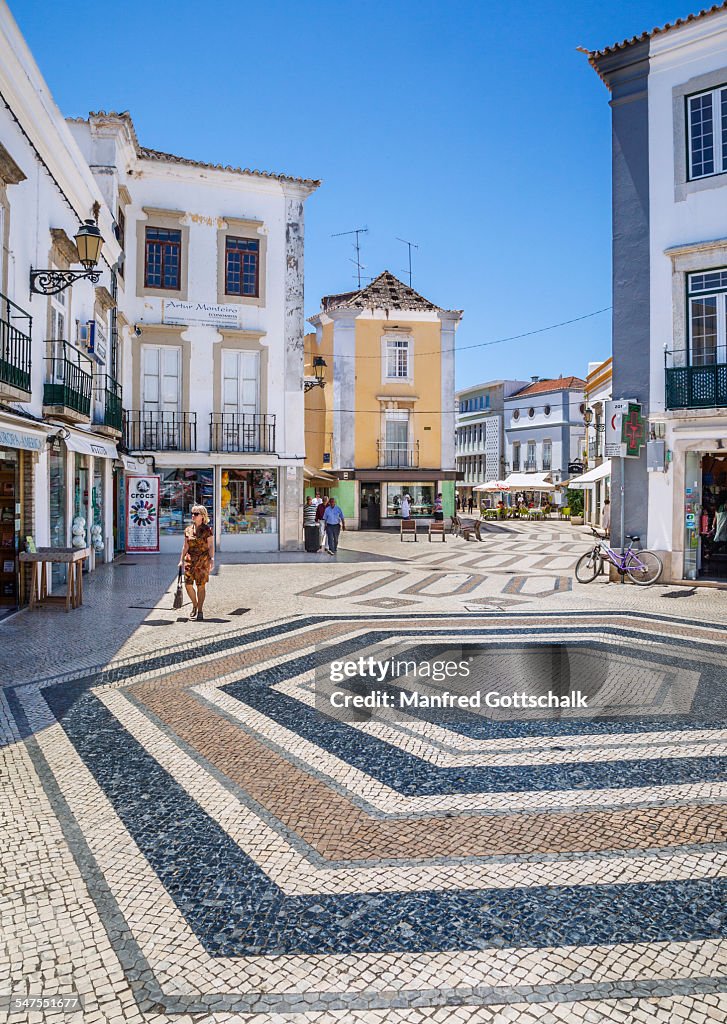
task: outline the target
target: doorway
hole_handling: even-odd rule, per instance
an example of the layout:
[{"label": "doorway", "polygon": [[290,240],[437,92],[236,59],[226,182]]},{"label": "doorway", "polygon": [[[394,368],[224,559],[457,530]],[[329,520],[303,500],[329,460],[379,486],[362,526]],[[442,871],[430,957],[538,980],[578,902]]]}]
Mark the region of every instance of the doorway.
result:
[{"label": "doorway", "polygon": [[699,544],[698,577],[701,579],[727,581],[727,452],[703,453],[701,461],[701,509],[698,522]]},{"label": "doorway", "polygon": [[360,529],[380,529],[381,509],[380,499],[381,493],[381,487],[380,483],[362,483],[360,493]]}]

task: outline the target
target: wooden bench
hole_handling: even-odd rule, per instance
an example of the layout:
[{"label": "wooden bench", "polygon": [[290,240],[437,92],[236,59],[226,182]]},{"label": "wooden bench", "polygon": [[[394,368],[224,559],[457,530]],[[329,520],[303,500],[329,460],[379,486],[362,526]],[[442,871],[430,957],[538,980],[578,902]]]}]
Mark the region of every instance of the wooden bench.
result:
[{"label": "wooden bench", "polygon": [[437,537],[441,537],[442,542],[446,542],[446,537],[444,527],[444,520],[434,520],[429,524],[428,535],[429,542],[431,542],[433,536]]},{"label": "wooden bench", "polygon": [[417,526],[416,521],[412,518],[408,518],[400,520],[400,540],[403,542],[405,536],[413,536],[414,541],[417,542]]}]

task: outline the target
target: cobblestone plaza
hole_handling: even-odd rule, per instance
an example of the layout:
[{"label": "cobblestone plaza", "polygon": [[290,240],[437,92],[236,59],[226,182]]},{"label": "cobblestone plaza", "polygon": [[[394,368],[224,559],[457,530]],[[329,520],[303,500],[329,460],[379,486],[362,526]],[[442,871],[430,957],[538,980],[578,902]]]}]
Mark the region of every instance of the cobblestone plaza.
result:
[{"label": "cobblestone plaza", "polygon": [[[4,622],[2,716],[4,866],[0,991],[15,996],[80,997],[82,1010],[11,1009],[9,1021],[245,1022],[252,1024],[403,1024],[475,1022],[723,1021],[727,1017],[725,863],[727,594],[719,589],[576,584],[572,569],[589,540],[567,523],[491,524],[478,542],[406,543],[388,534],[345,534],[338,558],[299,554],[222,559],[211,581],[206,622],[188,622],[172,605],[176,558],[134,556],[96,571],[80,610],[24,612]],[[318,700],[332,661],[388,658],[393,650],[424,661],[442,653],[500,658],[499,689],[539,694],[550,684],[542,657],[558,657],[561,692],[579,688],[590,695],[588,710],[384,711],[335,714]],[[412,690],[405,678],[385,687],[393,694]],[[443,683],[417,686],[436,695]]]}]

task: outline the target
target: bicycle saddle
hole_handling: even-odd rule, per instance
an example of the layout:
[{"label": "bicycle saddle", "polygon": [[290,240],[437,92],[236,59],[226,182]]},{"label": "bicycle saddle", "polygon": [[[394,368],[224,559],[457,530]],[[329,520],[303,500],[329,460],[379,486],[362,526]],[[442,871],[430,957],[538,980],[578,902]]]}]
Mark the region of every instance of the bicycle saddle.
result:
[{"label": "bicycle saddle", "polygon": [[626,535],[626,539],[630,540],[634,542],[638,542],[640,541],[640,537],[636,535]]}]

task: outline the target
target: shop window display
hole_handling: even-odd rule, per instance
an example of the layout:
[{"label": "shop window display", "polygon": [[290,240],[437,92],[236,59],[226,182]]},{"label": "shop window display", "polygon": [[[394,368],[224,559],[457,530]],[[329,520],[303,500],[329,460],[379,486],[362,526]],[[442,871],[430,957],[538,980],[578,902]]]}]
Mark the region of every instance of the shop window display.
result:
[{"label": "shop window display", "polygon": [[277,470],[265,470],[223,469],[221,473],[221,525],[223,534],[261,533],[268,534],[277,532],[278,526]]},{"label": "shop window display", "polygon": [[16,451],[5,450],[0,453],[0,612],[4,609],[17,606],[17,555],[20,525],[19,460]]},{"label": "shop window display", "polygon": [[433,509],[436,492],[436,485],[432,483],[421,484],[417,483],[387,484],[387,517],[395,518],[400,516],[401,502],[404,494],[409,494],[411,501],[411,517],[430,517],[433,513]]},{"label": "shop window display", "polygon": [[160,536],[182,535],[185,527],[191,520],[191,507],[195,504],[205,505],[212,523],[214,512],[214,471],[210,469],[160,469],[160,509],[159,520]]},{"label": "shop window display", "polygon": [[105,544],[104,531],[104,469],[105,463],[96,458],[94,467],[92,498],[91,535],[91,544],[94,550],[97,561],[103,561]]},{"label": "shop window display", "polygon": [[[62,548],[67,547],[66,503],[66,450],[64,448],[57,451],[51,448],[49,460],[49,502],[50,524],[50,546],[56,548]],[[53,563],[51,569],[53,587],[57,587],[66,582],[66,566],[61,563]]]}]

